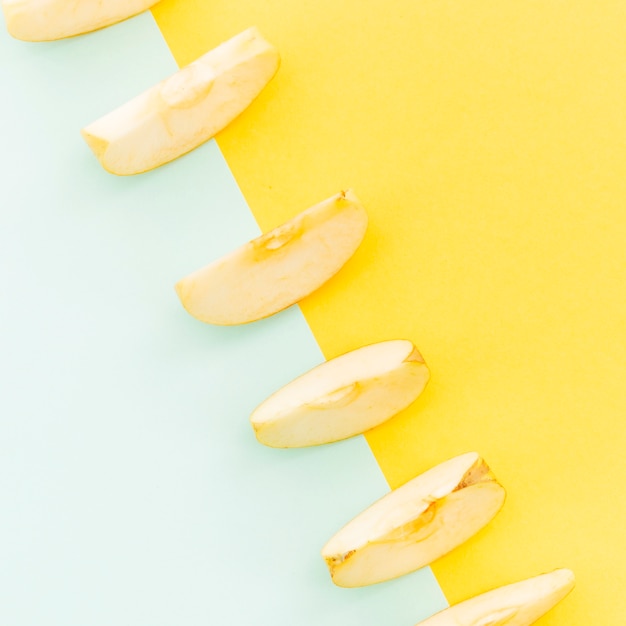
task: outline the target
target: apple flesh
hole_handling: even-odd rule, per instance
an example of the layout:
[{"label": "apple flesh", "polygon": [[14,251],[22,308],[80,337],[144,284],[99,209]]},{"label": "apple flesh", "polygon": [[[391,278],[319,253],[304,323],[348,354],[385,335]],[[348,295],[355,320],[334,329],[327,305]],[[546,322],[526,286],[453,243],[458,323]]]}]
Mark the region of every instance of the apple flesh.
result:
[{"label": "apple flesh", "polygon": [[190,151],[211,138],[247,108],[276,73],[280,62],[277,50],[253,27],[237,35],[124,105],[84,128],[81,132],[87,143],[107,171],[119,175],[133,175],[153,169]]},{"label": "apple flesh", "polygon": [[351,521],[326,544],[322,552],[334,583],[342,587],[357,587],[377,583],[404,575],[431,563],[472,537],[494,517],[504,503],[505,491],[495,478],[482,458],[477,453],[468,453],[442,463],[388,494]]},{"label": "apple flesh", "polygon": [[367,213],[352,191],[338,194],[306,210],[282,225],[179,281],[175,288],[184,307],[192,316],[206,323],[221,325],[233,325],[251,322],[271,315],[295,303],[318,288],[340,270],[356,250],[364,237],[367,225]]},{"label": "apple flesh", "polygon": [[382,423],[408,406],[421,394],[429,379],[429,370],[420,353],[409,340],[392,340],[366,346],[343,355],[322,364],[288,384],[271,396],[254,411],[250,418],[258,440],[265,445],[281,448],[309,446],[333,442],[362,433]]},{"label": "apple flesh", "polygon": [[552,572],[499,588],[480,595],[444,610],[421,622],[418,626],[528,626],[534,623],[565,597],[573,588],[575,584],[574,573],[567,569],[560,569]]},{"label": "apple flesh", "polygon": [[148,9],[156,4],[158,0],[20,0],[3,0],[2,5],[9,34],[15,38],[25,41],[49,41],[77,35],[105,27],[135,15]]}]

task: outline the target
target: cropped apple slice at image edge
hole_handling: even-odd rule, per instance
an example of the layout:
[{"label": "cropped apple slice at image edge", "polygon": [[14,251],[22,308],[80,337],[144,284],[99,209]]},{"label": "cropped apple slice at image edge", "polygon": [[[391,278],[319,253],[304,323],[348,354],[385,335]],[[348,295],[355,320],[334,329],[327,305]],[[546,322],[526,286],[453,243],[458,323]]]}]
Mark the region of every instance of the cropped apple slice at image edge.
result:
[{"label": "cropped apple slice at image edge", "polygon": [[19,40],[34,42],[50,41],[82,34],[108,26],[133,16],[146,10],[156,4],[159,0],[83,0],[70,2],[66,0],[3,0],[2,3],[7,29],[10,35]]},{"label": "cropped apple slice at image edge", "polygon": [[573,572],[567,569],[559,569],[554,571],[492,590],[446,609],[421,622],[416,626],[528,626],[534,623],[569,594],[576,584]]},{"label": "cropped apple slice at image edge", "polygon": [[496,480],[485,461],[476,453],[466,453],[438,465],[386,495],[342,528],[322,549],[322,555],[329,569],[333,582],[342,587],[359,587],[392,579],[414,571],[433,562],[473,536],[497,514],[505,501],[505,490]]},{"label": "cropped apple slice at image edge", "polygon": [[277,50],[264,39],[255,26],[237,35],[120,107],[84,128],[81,132],[85,140],[106,170],[117,175],[133,175],[156,168],[192,150],[213,137],[249,106],[276,73],[281,62]]},{"label": "cropped apple slice at image edge", "polygon": [[412,342],[405,340],[390,340],[362,347],[321,364],[280,389],[255,409],[250,418],[258,440],[265,445],[280,448],[311,446],[338,441],[364,432],[384,422],[411,404],[423,391],[429,379],[429,370],[423,358]]},{"label": "cropped apple slice at image edge", "polygon": [[311,207],[282,225],[247,243],[229,254],[194,272],[176,284],[175,289],[185,309],[194,317],[203,322],[218,325],[233,325],[247,323],[270,316],[290,306],[317,289],[339,271],[355,252],[363,239],[367,228],[367,213],[352,191],[347,190]]}]

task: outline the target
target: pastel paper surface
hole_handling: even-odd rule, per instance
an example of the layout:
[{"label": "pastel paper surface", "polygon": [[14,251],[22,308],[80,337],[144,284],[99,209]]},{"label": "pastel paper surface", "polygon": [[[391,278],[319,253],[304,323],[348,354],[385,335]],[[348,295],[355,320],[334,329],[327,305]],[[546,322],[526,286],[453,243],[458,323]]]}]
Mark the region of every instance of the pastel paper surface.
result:
[{"label": "pastel paper surface", "polygon": [[185,315],[172,288],[178,277],[258,234],[258,229],[214,141],[160,170],[128,180],[105,174],[80,137],[79,128],[174,71],[175,64],[150,14],[90,35],[52,44],[22,45],[0,32],[0,115],[4,121],[1,146],[0,227],[0,389],[0,623],[7,626],[155,626],[223,624],[304,625],[359,623],[374,626],[386,623],[391,610],[399,623],[409,624],[445,605],[429,570],[369,592],[347,594],[331,584],[319,550],[336,529],[388,489],[363,438],[315,450],[275,451],[257,444],[248,420],[249,412],[272,391],[323,360],[298,308],[246,328],[210,328]]},{"label": "pastel paper surface", "polygon": [[455,602],[494,587],[559,567],[572,567],[579,581],[573,595],[542,620],[542,626],[621,624],[626,611],[624,551],[626,416],[626,139],[626,3],[606,0],[503,2],[499,0],[397,0],[393,3],[323,0],[313,2],[165,0],[153,11],[179,63],[189,61],[228,34],[255,23],[283,54],[280,73],[255,105],[255,115],[241,118],[218,136],[218,142],[261,227],[279,224],[293,209],[350,185],[368,209],[370,227],[362,247],[337,279],[301,304],[321,349],[328,358],[370,342],[398,337],[414,340],[432,371],[432,380],[422,397],[403,414],[367,436],[388,481],[396,486],[444,459],[471,449],[481,451],[508,492],[507,505],[485,533],[433,566],[449,600]]}]

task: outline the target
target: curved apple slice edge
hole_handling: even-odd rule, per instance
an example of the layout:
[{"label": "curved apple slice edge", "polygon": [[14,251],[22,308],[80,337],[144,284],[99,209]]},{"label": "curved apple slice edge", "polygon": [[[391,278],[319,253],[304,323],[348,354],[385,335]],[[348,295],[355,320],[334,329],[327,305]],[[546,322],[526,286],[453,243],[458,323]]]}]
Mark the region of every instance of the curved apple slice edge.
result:
[{"label": "curved apple slice edge", "polygon": [[388,494],[350,522],[327,543],[322,552],[335,584],[346,587],[364,586],[397,577],[425,566],[453,549],[474,535],[496,515],[504,503],[505,491],[497,482],[485,462],[475,453],[469,453],[445,462]]},{"label": "curved apple slice edge", "polygon": [[294,304],[320,287],[339,271],[356,251],[364,236],[367,225],[367,214],[352,191],[348,190],[311,207],[284,224],[182,279],[176,285],[176,290],[183,305],[190,314],[203,322],[220,325],[234,325],[252,322],[274,314]]},{"label": "curved apple slice edge", "polygon": [[250,420],[258,440],[265,445],[279,448],[308,446],[329,443],[365,432],[385,421],[415,401],[427,384],[430,374],[422,356],[411,341],[397,339],[384,341],[362,347],[329,360],[298,377],[271,395],[252,412]]},{"label": "curved apple slice edge", "polygon": [[108,2],[86,1],[75,3],[68,10],[68,3],[63,0],[3,0],[2,7],[4,12],[7,30],[12,37],[27,42],[41,42],[62,39],[80,35],[103,28],[132,17],[152,7],[159,0],[112,0]]},{"label": "curved apple slice edge", "polygon": [[119,176],[137,175],[163,165],[191,151],[211,138],[241,114],[259,94],[276,73],[280,64],[279,52],[264,38],[256,27],[251,27],[219,45],[180,70],[82,129],[81,134],[106,171]]},{"label": "curved apple slice edge", "polygon": [[575,576],[570,569],[557,569],[557,570],[492,590],[452,606],[419,623],[418,626],[529,626],[550,610],[571,592],[575,585]]}]

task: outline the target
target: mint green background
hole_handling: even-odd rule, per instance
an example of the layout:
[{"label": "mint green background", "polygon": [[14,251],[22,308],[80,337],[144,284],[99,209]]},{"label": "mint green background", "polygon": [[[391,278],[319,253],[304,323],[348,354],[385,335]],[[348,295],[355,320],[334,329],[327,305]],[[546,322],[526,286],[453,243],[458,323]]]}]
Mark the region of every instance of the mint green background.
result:
[{"label": "mint green background", "polygon": [[173,291],[175,280],[259,233],[253,219],[214,141],[160,170],[132,178],[116,178],[104,172],[82,141],[78,129],[175,70],[175,64],[149,13],[93,35],[49,44],[22,44],[0,33],[1,136],[0,165],[0,615],[1,626],[194,626],[214,624],[408,626],[446,604],[429,570],[367,589],[341,590],[332,585],[318,551],[333,532],[388,489],[363,438],[311,450],[275,451],[257,444],[248,422],[249,412],[272,391],[323,359],[297,307],[246,328],[219,328],[203,325],[185,314]]}]

